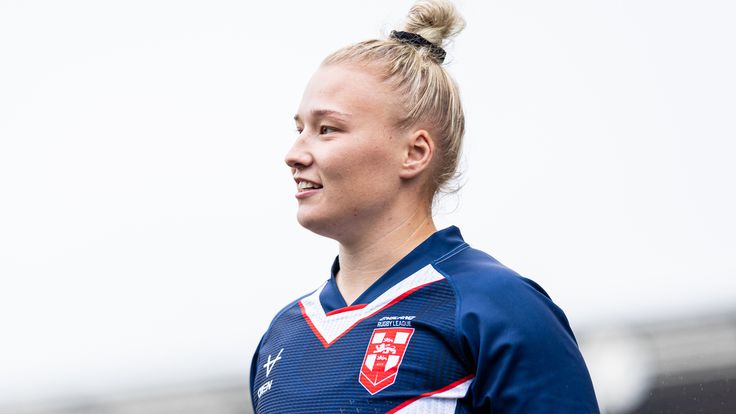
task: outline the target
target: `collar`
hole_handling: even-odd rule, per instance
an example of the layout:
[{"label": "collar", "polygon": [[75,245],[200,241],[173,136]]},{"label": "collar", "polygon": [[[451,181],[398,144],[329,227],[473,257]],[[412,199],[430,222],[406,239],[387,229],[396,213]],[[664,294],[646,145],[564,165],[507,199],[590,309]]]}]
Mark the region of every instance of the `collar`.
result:
[{"label": "collar", "polygon": [[[380,277],[349,306],[356,306],[368,304],[397,283],[416,272],[423,267],[440,259],[447,254],[460,247],[467,245],[462,237],[459,229],[455,225],[435,232],[424,241],[396,263],[384,274]],[[340,268],[338,255],[331,266],[331,276],[320,295],[320,301],[325,312],[328,313],[348,306],[338,289],[335,277]]]}]

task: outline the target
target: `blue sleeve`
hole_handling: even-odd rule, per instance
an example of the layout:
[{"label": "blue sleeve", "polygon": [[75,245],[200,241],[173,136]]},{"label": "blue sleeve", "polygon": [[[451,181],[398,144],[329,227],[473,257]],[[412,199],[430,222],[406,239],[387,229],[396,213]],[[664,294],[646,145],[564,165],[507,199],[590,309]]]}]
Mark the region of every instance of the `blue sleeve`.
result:
[{"label": "blue sleeve", "polygon": [[564,313],[550,299],[544,290],[532,281],[521,277],[499,264],[481,272],[452,278],[457,289],[458,301],[457,328],[462,352],[469,356],[475,367],[475,377],[469,392],[476,412],[500,414],[524,413],[599,413],[590,376]]}]

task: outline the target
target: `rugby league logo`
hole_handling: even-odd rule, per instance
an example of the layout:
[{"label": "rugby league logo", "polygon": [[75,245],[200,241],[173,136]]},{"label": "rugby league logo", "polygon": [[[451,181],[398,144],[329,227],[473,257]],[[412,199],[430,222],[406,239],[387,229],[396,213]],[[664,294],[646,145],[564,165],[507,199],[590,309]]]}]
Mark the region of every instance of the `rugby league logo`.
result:
[{"label": "rugby league logo", "polygon": [[391,385],[395,382],[398,372],[399,367],[409,343],[411,337],[414,332],[414,328],[378,328],[373,331],[361,368],[359,379],[360,384],[364,386],[368,392],[373,395]]}]

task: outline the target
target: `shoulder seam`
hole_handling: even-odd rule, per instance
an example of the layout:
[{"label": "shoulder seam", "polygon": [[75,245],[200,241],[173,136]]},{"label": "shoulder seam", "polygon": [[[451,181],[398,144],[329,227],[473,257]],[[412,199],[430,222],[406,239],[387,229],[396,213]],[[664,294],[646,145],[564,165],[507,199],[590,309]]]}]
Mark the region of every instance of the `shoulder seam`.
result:
[{"label": "shoulder seam", "polygon": [[433,264],[438,264],[448,259],[462,251],[470,247],[467,243],[462,243],[462,244],[458,246],[434,261]]}]

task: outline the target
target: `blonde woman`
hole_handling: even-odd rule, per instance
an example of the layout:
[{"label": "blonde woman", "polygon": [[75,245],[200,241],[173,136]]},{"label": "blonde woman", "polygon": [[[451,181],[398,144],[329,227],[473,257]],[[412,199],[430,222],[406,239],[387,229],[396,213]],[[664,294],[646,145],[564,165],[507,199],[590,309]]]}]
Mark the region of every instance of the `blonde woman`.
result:
[{"label": "blonde woman", "polygon": [[438,0],[418,1],[410,11],[404,27],[387,38],[350,45],[327,57],[308,83],[295,117],[298,135],[285,160],[296,182],[299,224],[315,233],[338,241],[339,249],[330,280],[278,312],[258,346],[251,370],[251,395],[256,414],[294,413],[594,413],[598,410],[589,375],[565,316],[539,285],[514,273],[487,254],[467,245],[456,226],[437,231],[432,218],[432,200],[456,173],[464,128],[464,117],[456,85],[442,65],[444,58],[443,42],[463,29],[464,23],[450,3]]}]

